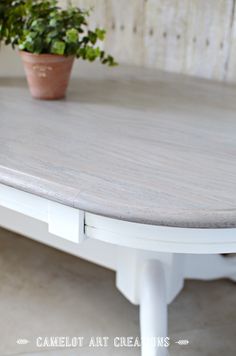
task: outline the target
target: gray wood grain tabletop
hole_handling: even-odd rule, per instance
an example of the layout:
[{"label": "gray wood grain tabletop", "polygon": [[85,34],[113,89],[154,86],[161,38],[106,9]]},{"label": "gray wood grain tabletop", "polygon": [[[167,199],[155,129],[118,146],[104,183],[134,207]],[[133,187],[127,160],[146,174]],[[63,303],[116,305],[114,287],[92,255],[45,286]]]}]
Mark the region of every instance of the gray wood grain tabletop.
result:
[{"label": "gray wood grain tabletop", "polygon": [[114,218],[150,224],[182,227],[205,228],[225,228],[236,227],[236,88],[225,85],[152,70],[121,66],[114,69],[107,69],[100,66],[79,64],[80,72],[77,79],[72,80],[66,101],[44,102],[31,99],[24,78],[0,78],[0,183],[58,202],[94,213]]}]

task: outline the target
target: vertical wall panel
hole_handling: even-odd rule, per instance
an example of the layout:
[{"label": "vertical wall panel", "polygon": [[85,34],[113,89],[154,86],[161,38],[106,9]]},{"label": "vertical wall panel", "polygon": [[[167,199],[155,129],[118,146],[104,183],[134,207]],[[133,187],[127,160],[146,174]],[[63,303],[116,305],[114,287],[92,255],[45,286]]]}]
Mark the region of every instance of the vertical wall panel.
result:
[{"label": "vertical wall panel", "polygon": [[143,64],[143,55],[144,51],[143,40],[143,28],[145,19],[144,16],[144,0],[107,0],[108,33],[106,47],[120,62],[139,64]]},{"label": "vertical wall panel", "polygon": [[60,5],[64,7],[67,3],[67,0],[59,0]]},{"label": "vertical wall panel", "polygon": [[152,66],[162,69],[218,79],[223,79],[225,72],[225,63],[227,60],[229,49],[229,40],[231,21],[231,16],[233,8],[233,0],[157,0],[146,0],[145,42],[146,64]]},{"label": "vertical wall panel", "polygon": [[232,18],[232,31],[230,40],[230,47],[228,64],[227,69],[227,73],[226,80],[230,82],[236,82],[236,3],[234,7],[234,12]]},{"label": "vertical wall panel", "polygon": [[145,7],[146,14],[144,39],[145,51],[145,63],[149,66],[175,71],[182,71],[185,66],[185,51],[187,42],[186,38],[187,34],[187,17],[190,0],[147,0]]},{"label": "vertical wall panel", "polygon": [[74,0],[73,2],[77,4],[80,7],[84,9],[91,9],[91,15],[89,21],[90,24],[92,28],[101,27],[105,27],[106,25],[106,17],[107,13],[106,4],[106,0]]},{"label": "vertical wall panel", "polygon": [[226,66],[228,59],[230,47],[230,41],[232,21],[232,16],[234,4],[234,0],[198,0],[190,2],[194,5],[190,9],[188,17],[189,26],[188,35],[188,40],[186,48],[187,61],[186,72],[188,74],[221,80],[225,79],[226,70]]}]

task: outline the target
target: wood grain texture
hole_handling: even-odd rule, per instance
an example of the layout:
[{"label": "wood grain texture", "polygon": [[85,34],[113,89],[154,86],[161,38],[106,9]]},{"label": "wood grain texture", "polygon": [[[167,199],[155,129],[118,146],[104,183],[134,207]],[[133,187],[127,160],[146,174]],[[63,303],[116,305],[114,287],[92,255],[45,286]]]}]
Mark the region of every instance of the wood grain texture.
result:
[{"label": "wood grain texture", "polygon": [[0,78],[0,182],[7,185],[71,206],[97,214],[125,220],[151,224],[171,226],[205,228],[215,228],[236,227],[236,121],[235,117],[236,105],[236,92],[233,87],[173,74],[167,74],[154,70],[123,66],[110,70],[101,66],[80,63],[80,79],[72,81],[67,101],[47,102],[36,101],[30,98],[24,80]]}]

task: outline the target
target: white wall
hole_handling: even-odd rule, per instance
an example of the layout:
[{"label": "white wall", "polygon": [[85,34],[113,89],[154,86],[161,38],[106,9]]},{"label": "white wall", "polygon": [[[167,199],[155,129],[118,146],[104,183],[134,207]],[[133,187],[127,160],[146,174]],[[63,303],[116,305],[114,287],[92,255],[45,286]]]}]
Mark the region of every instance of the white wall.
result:
[{"label": "white wall", "polygon": [[23,69],[20,58],[19,57],[17,51],[12,51],[10,47],[6,48],[2,46],[0,49],[0,76],[14,76],[23,74]]}]

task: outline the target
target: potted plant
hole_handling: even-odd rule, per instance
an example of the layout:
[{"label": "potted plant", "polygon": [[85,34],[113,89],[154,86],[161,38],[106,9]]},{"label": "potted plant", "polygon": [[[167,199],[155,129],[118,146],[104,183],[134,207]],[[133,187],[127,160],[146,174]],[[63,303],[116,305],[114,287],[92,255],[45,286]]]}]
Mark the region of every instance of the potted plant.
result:
[{"label": "potted plant", "polygon": [[23,61],[28,83],[32,97],[40,99],[59,99],[64,97],[66,92],[73,63],[75,58],[80,58],[84,60],[93,61],[100,58],[101,63],[111,66],[116,64],[112,56],[108,55],[98,47],[98,42],[104,40],[105,36],[105,30],[97,28],[93,31],[88,28],[87,20],[90,13],[70,4],[64,9],[58,5],[58,0],[4,0],[8,5],[4,18],[3,24],[0,28],[1,37],[4,39],[6,44],[11,44],[13,48],[18,47]]}]

